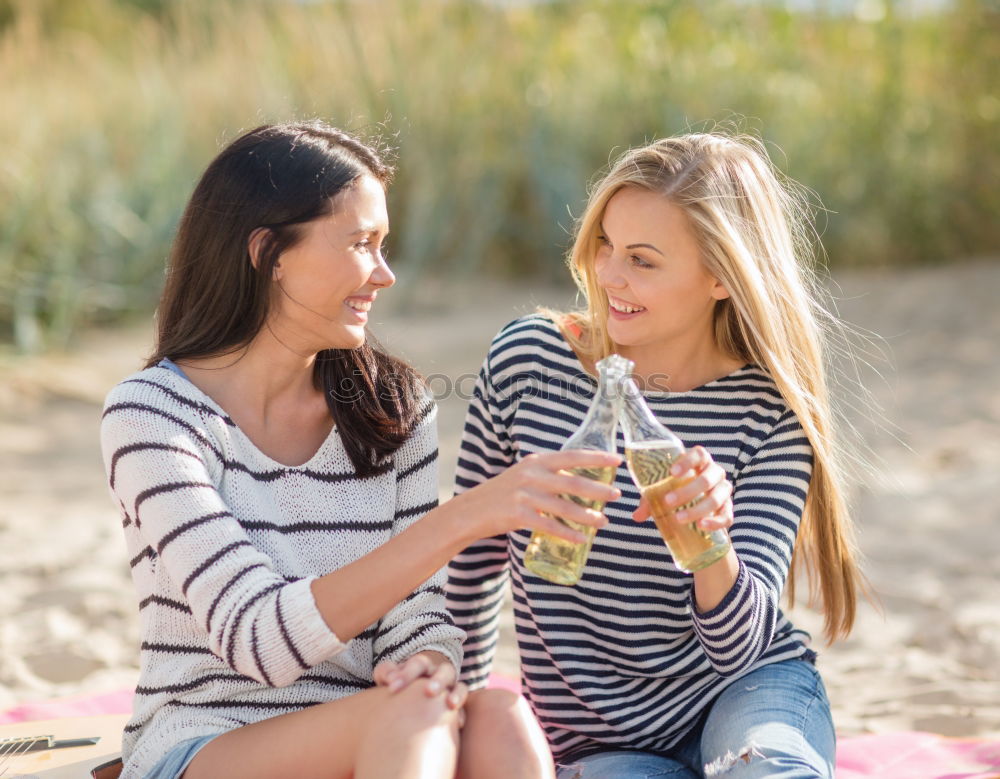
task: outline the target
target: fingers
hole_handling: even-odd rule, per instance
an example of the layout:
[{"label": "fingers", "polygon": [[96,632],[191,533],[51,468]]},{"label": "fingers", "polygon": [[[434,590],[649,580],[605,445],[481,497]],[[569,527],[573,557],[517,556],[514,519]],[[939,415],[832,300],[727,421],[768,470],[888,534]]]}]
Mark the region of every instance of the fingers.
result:
[{"label": "fingers", "polygon": [[[668,505],[681,507],[677,514],[679,520],[691,522],[717,512],[731,496],[732,487],[723,474],[722,481],[716,480],[706,485],[700,476],[683,487],[675,490],[667,495]],[[674,500],[669,500],[672,494]]]},{"label": "fingers", "polygon": [[708,466],[715,463],[710,454],[703,446],[696,446],[685,451],[673,464],[670,471],[671,475],[677,478],[686,478],[690,476],[694,476],[701,472]]},{"label": "fingers", "polygon": [[540,493],[533,496],[533,504],[537,512],[550,515],[585,527],[576,529],[582,530],[589,527],[598,528],[603,527],[607,522],[605,516],[600,512],[581,504],[566,496]]},{"label": "fingers", "polygon": [[678,479],[681,484],[663,497],[670,507],[680,507],[675,516],[678,521],[684,523],[693,522],[706,531],[729,527],[734,519],[731,499],[733,489],[724,469],[714,461],[709,453],[700,445],[685,452],[672,466],[671,475]]},{"label": "fingers", "polygon": [[428,680],[425,685],[425,690],[428,696],[432,697],[442,692],[442,691],[451,689],[455,684],[456,680],[456,675],[453,666],[448,662],[441,662],[433,671],[429,676]]},{"label": "fingers", "polygon": [[640,498],[640,502],[636,510],[633,512],[632,517],[635,522],[642,522],[651,517],[651,513],[648,501],[644,496]]},{"label": "fingers", "polygon": [[544,484],[546,491],[576,496],[582,499],[604,503],[616,500],[621,496],[620,489],[600,481],[567,471],[562,471],[547,475]]},{"label": "fingers", "polygon": [[[585,467],[617,467],[621,460],[617,454],[579,450],[571,451],[529,455],[510,470],[515,472],[522,487],[556,495],[565,494],[577,496],[583,499],[604,503],[616,500],[621,496],[620,490],[609,484],[572,472]],[[574,457],[578,455],[584,458],[586,462],[592,462],[595,455],[603,465],[566,465],[573,462],[567,455]]]},{"label": "fingers", "polygon": [[390,692],[396,692],[402,689],[421,676],[428,676],[435,670],[431,661],[424,655],[418,654],[409,658],[403,663],[387,674],[387,685]]},{"label": "fingers", "polygon": [[[671,474],[677,481],[677,485],[663,497],[669,507],[681,507],[682,511],[688,510],[694,512],[688,520],[695,519],[705,514],[695,511],[695,505],[689,507],[685,505],[694,501],[701,502],[702,496],[706,496],[720,485],[725,484],[731,490],[725,470],[712,460],[708,452],[701,447],[696,447],[684,454],[671,468]],[[718,509],[719,505],[711,508]]]},{"label": "fingers", "polygon": [[425,677],[424,692],[429,697],[446,694],[446,704],[449,708],[458,709],[464,705],[468,692],[465,685],[457,682],[457,674],[451,663],[445,660],[435,652],[430,652],[434,659],[425,653],[419,653],[398,664],[391,661],[384,661],[374,668],[373,677],[378,685],[387,687],[391,693],[398,692],[417,679]]},{"label": "fingers", "polygon": [[616,467],[622,463],[622,457],[616,453],[593,450],[566,450],[555,452],[539,453],[528,455],[523,461],[537,463],[552,471],[567,470],[577,468]]},{"label": "fingers", "polygon": [[677,512],[676,517],[679,522],[694,522],[703,530],[709,531],[727,527],[732,524],[733,514],[730,485],[726,482],[718,485],[708,493],[704,494],[696,504],[687,509]]},{"label": "fingers", "polygon": [[388,686],[394,672],[399,668],[398,664],[390,660],[386,660],[379,663],[375,668],[373,672],[373,679],[377,686]]},{"label": "fingers", "polygon": [[716,513],[698,520],[697,524],[699,528],[707,532],[718,530],[728,529],[732,526],[734,519],[733,509],[731,501],[726,501],[725,505]]},{"label": "fingers", "polygon": [[521,508],[519,518],[521,527],[540,531],[574,543],[581,543],[587,540],[591,532],[607,524],[607,518],[602,514],[563,497],[537,492],[533,492]]},{"label": "fingers", "polygon": [[535,519],[525,523],[524,527],[533,531],[541,532],[547,535],[567,541],[573,544],[582,544],[588,541],[589,536],[560,520],[546,515],[538,514]]},{"label": "fingers", "polygon": [[[446,702],[447,706],[452,709],[460,709],[465,705],[468,695],[468,688],[463,682],[457,682],[449,693]],[[460,728],[464,721],[464,711],[459,723]]]}]

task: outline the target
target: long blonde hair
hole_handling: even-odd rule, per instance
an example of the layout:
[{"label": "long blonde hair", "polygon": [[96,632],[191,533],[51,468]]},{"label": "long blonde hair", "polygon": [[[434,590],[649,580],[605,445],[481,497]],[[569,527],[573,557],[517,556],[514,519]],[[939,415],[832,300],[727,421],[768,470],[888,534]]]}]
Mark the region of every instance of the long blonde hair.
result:
[{"label": "long blonde hair", "polygon": [[827,387],[828,334],[839,324],[821,303],[825,296],[816,277],[808,207],[797,186],[783,178],[773,166],[762,143],[753,137],[702,133],[663,139],[622,154],[591,190],[586,210],[578,221],[568,262],[577,285],[587,302],[586,310],[563,315],[565,334],[584,361],[592,363],[615,351],[607,330],[608,300],[593,271],[601,221],[609,199],[623,187],[634,187],[661,194],[685,211],[700,244],[705,268],[725,286],[731,297],[717,302],[713,320],[716,345],[735,358],[758,365],[771,376],[787,405],[797,416],[813,449],[813,470],[788,579],[788,600],[794,604],[796,565],[802,560],[808,577],[810,602],[821,599],[826,637],[831,641],[847,635],[854,624],[858,589],[863,587],[845,494],[841,456],[834,439],[834,418]]}]

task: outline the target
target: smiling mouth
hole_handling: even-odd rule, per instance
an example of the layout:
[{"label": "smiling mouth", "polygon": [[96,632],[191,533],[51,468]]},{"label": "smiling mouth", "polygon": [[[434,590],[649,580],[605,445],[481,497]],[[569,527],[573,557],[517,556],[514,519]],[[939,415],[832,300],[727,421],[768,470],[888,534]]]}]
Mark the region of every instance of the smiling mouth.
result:
[{"label": "smiling mouth", "polygon": [[372,301],[365,301],[353,299],[345,301],[346,305],[356,311],[366,313],[370,311],[372,306]]},{"label": "smiling mouth", "polygon": [[644,307],[632,305],[609,297],[609,306],[617,312],[627,314],[642,312],[646,310]]}]

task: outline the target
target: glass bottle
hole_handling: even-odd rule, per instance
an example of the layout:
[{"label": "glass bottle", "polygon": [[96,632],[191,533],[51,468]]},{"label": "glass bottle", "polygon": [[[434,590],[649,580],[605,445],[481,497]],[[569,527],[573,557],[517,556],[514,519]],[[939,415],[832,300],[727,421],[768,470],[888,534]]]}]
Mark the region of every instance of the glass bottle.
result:
[{"label": "glass bottle", "polygon": [[725,530],[705,531],[697,527],[696,523],[679,524],[674,516],[676,512],[694,505],[697,499],[678,506],[669,506],[664,499],[669,492],[689,482],[692,478],[678,478],[670,475],[670,468],[686,449],[678,437],[656,419],[634,381],[630,377],[623,383],[624,403],[620,414],[625,440],[625,459],[633,480],[647,500],[654,521],[679,569],[689,573],[702,569],[724,557],[732,545]]},{"label": "glass bottle", "polygon": [[[622,384],[629,376],[634,363],[619,355],[613,354],[595,363],[599,373],[597,391],[582,423],[562,447],[562,450],[582,450],[617,451],[616,430],[622,403]],[[573,543],[539,531],[534,532],[526,550],[524,559],[525,567],[540,577],[557,584],[574,585],[580,580],[597,528],[583,525],[558,517],[559,521],[586,536],[586,541],[579,543]],[[573,469],[572,473],[583,476],[608,484],[613,482],[617,468],[611,466]],[[603,511],[604,502],[585,499],[571,495],[562,495],[566,499],[596,511]]]}]

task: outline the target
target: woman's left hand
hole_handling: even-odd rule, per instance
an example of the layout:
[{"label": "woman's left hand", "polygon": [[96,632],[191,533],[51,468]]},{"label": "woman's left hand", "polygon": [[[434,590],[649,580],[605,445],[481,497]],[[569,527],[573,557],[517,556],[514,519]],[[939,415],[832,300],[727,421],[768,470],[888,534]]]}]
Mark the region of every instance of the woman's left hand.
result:
[{"label": "woman's left hand", "polygon": [[[689,480],[685,485],[676,488],[665,496],[669,506],[682,506],[697,499],[694,504],[676,512],[675,517],[678,522],[685,523],[695,522],[701,530],[711,531],[730,527],[733,522],[732,487],[723,468],[715,462],[708,451],[701,445],[685,451],[671,467],[671,476],[681,482]],[[634,522],[643,522],[651,516],[648,503],[644,497],[633,515]]]},{"label": "woman's left hand", "polygon": [[458,709],[464,704],[468,692],[465,684],[458,681],[455,670],[450,661],[443,655],[434,651],[426,651],[415,654],[399,664],[389,660],[381,662],[374,670],[373,677],[376,684],[387,688],[392,693],[398,692],[418,679],[426,679],[425,686],[426,694],[430,697],[443,693],[447,694],[446,702],[449,708]]}]

